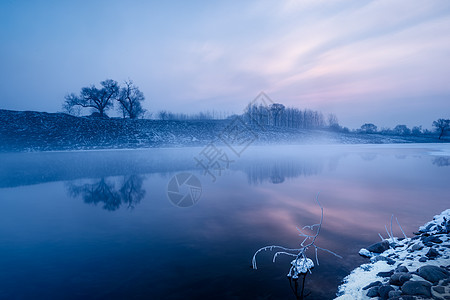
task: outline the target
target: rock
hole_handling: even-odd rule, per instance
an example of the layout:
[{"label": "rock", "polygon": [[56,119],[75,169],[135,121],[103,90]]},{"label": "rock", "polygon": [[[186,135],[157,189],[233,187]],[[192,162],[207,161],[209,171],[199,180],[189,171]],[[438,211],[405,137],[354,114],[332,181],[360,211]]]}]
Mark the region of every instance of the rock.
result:
[{"label": "rock", "polygon": [[430,265],[425,265],[427,266],[420,267],[418,271],[419,276],[433,283],[436,283],[443,279],[450,277],[450,273],[446,270],[438,267]]},{"label": "rock", "polygon": [[437,292],[435,293],[443,294],[445,292],[445,288],[442,286],[434,286],[436,287],[432,287],[433,291]]},{"label": "rock", "polygon": [[392,285],[400,286],[404,284],[404,283],[412,278],[412,275],[408,273],[402,272],[397,272],[399,273],[394,273],[390,278],[389,283]]},{"label": "rock", "polygon": [[363,290],[366,290],[373,287],[382,285],[381,281],[377,281],[373,282],[363,288]]},{"label": "rock", "polygon": [[419,260],[419,262],[426,262],[427,260],[427,258],[423,257],[422,256]]},{"label": "rock", "polygon": [[401,295],[401,291],[397,291],[394,290],[390,291],[389,291],[388,295],[389,299],[398,299]]},{"label": "rock", "polygon": [[371,256],[372,258],[372,254],[369,250],[362,248],[361,250],[360,248],[359,255],[360,255],[364,257],[370,258]]},{"label": "rock", "polygon": [[366,296],[371,298],[374,297],[378,297],[379,295],[379,288],[380,287],[377,286],[369,288],[368,292],[367,292]]},{"label": "rock", "polygon": [[434,248],[430,248],[428,252],[426,254],[427,257],[431,259],[433,259],[439,256],[439,252],[435,249]]},{"label": "rock", "polygon": [[427,298],[431,298],[431,284],[425,281],[408,281],[403,284],[401,288],[402,294],[409,295],[422,296]]},{"label": "rock", "polygon": [[434,243],[438,244],[442,243],[442,240],[437,237],[432,235],[433,236],[425,237],[423,240],[424,245],[426,243]]},{"label": "rock", "polygon": [[423,244],[419,243],[416,244],[415,244],[411,247],[411,251],[415,251],[423,249]]},{"label": "rock", "polygon": [[401,272],[408,273],[409,271],[407,268],[407,267],[400,265],[394,270],[394,273]]},{"label": "rock", "polygon": [[392,259],[381,255],[379,255],[371,257],[371,262],[374,263],[378,261],[385,261],[390,265],[394,265],[395,263],[396,262]]},{"label": "rock", "polygon": [[388,285],[383,285],[379,287],[378,290],[379,297],[382,299],[388,299],[389,297],[389,292],[394,290],[394,288],[392,286]]},{"label": "rock", "polygon": [[389,242],[385,240],[385,241],[380,242],[373,244],[368,247],[367,248],[368,251],[375,253],[382,253],[388,249],[389,249]]},{"label": "rock", "polygon": [[394,272],[392,269],[391,271],[385,272],[381,272],[377,273],[377,276],[382,277],[389,277],[393,275],[394,273]]}]

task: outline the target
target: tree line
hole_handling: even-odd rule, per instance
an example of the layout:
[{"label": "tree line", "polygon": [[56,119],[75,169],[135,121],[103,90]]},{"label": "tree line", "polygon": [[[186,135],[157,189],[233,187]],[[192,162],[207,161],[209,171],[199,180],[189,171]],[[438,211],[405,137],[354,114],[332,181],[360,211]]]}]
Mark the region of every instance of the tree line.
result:
[{"label": "tree line", "polygon": [[[414,135],[412,136],[427,135],[431,135],[435,133],[426,129],[422,129],[422,126],[415,126],[410,129],[405,125],[396,125],[393,129],[387,128],[383,128],[379,130],[375,124],[371,123],[366,123],[361,126],[361,128],[355,131],[359,132],[357,133],[375,134],[375,133],[387,135],[392,135],[407,136]],[[443,118],[433,121],[432,125],[437,133],[439,134],[439,139],[446,135],[450,130],[450,119],[441,119]]]},{"label": "tree line", "polygon": [[290,107],[286,107],[282,104],[276,103],[269,105],[270,106],[253,104],[248,105],[243,115],[246,121],[250,124],[257,124],[267,126],[281,127],[294,128],[309,129],[322,128],[326,126],[325,119],[321,112],[308,109],[301,110],[297,108]]},{"label": "tree line", "polygon": [[[131,80],[124,81],[122,87],[117,81],[109,79],[100,82],[101,87],[98,88],[94,85],[83,87],[78,95],[74,93],[66,95],[63,107],[66,112],[73,114],[77,108],[90,108],[94,110],[93,116],[107,117],[106,112],[114,107],[122,114],[123,118],[135,119],[143,116],[146,111],[141,104],[145,99],[144,95]],[[327,129],[342,132],[351,132],[348,128],[340,126],[336,115],[330,113],[326,119],[320,111],[306,109],[302,110],[294,107],[287,107],[279,103],[273,103],[269,105],[250,103],[241,116],[250,125],[256,124],[267,126],[303,129]],[[371,134],[376,133],[391,135],[421,135],[432,134],[431,130],[423,130],[421,126],[415,126],[411,129],[404,125],[398,125],[392,129],[386,128],[379,130],[377,126],[371,123],[365,123],[355,132]],[[193,114],[178,113],[162,110],[155,116],[161,120],[200,120],[227,119],[233,116],[222,112],[210,111]],[[439,134],[439,140],[450,130],[450,119],[438,119],[431,124]]]}]

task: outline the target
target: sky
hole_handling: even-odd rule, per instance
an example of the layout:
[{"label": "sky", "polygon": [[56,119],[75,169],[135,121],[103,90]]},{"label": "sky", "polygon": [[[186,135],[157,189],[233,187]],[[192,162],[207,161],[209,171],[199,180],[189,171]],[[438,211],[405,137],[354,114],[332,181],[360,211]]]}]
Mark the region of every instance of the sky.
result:
[{"label": "sky", "polygon": [[65,95],[110,78],[121,82],[131,78],[145,95],[144,108],[155,115],[161,110],[190,113],[212,110],[239,114],[262,90],[275,102],[302,109],[307,108],[336,114],[341,125],[356,129],[369,121],[380,127],[393,127],[398,124],[417,125],[430,128],[433,120],[450,117],[450,0],[345,1],[338,0],[178,1],[25,1],[1,0],[0,5],[0,109],[60,112]]}]

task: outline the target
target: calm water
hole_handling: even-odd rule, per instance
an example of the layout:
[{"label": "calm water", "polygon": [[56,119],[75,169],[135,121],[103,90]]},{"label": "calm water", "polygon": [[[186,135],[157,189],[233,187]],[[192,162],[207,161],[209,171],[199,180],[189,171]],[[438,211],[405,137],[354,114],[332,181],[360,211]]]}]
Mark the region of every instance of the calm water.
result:
[{"label": "calm water", "polygon": [[[305,299],[329,299],[334,297],[338,284],[355,267],[365,261],[357,255],[359,249],[378,240],[392,214],[396,215],[408,235],[436,214],[449,207],[450,155],[447,145],[403,145],[353,146],[310,146],[256,147],[247,149],[240,157],[229,155],[231,162],[214,181],[193,161],[203,148],[44,153],[0,154],[0,299],[297,299],[286,276],[291,258],[280,257],[273,264],[269,252],[258,255],[258,270],[251,270],[251,257],[259,247],[274,244],[296,247],[300,240],[295,227],[316,223],[320,217],[320,209],[313,200],[319,191],[324,211],[324,223],[317,244],[344,256],[341,260],[325,252],[319,253],[320,263],[305,280]],[[168,181],[179,172],[193,173],[201,182],[203,190],[200,199],[193,207],[177,208],[167,198]],[[401,234],[395,225],[394,233]]]}]

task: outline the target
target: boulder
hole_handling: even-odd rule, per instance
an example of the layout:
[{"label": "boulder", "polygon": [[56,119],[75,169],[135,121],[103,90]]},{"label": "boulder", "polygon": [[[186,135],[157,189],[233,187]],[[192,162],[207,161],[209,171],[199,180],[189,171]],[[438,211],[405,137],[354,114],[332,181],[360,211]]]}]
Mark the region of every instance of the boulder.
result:
[{"label": "boulder", "polygon": [[379,287],[377,286],[373,287],[372,287],[368,289],[366,296],[371,298],[374,297],[378,297],[379,295]]},{"label": "boulder", "polygon": [[407,273],[410,271],[407,268],[407,267],[400,265],[394,270],[394,273],[403,272],[403,273]]},{"label": "boulder", "polygon": [[389,292],[394,290],[394,288],[392,286],[388,285],[383,285],[379,287],[378,292],[380,298],[385,300],[389,298]]},{"label": "boulder", "polygon": [[381,281],[376,281],[374,282],[373,282],[363,288],[363,290],[365,290],[369,289],[373,287],[377,287],[381,285],[382,285]]},{"label": "boulder", "polygon": [[375,253],[382,253],[387,250],[389,249],[389,242],[385,240],[385,241],[380,242],[373,244],[368,247],[367,248],[368,251]]},{"label": "boulder", "polygon": [[434,243],[438,244],[442,243],[442,240],[437,237],[438,236],[431,236],[425,237],[423,240],[423,242],[424,244],[429,243]]},{"label": "boulder", "polygon": [[411,281],[411,280],[404,283],[401,288],[402,294],[409,295],[417,296],[421,296],[427,298],[431,298],[431,284],[425,281]]},{"label": "boulder", "polygon": [[402,272],[397,272],[399,273],[394,273],[390,278],[389,282],[391,285],[402,286],[404,283],[412,278],[412,275],[408,273]]},{"label": "boulder", "polygon": [[378,271],[377,276],[382,277],[389,277],[393,275],[394,273],[394,272],[392,269],[391,271],[385,272],[379,272]]},{"label": "boulder", "polygon": [[431,259],[433,259],[439,256],[440,255],[438,251],[436,249],[432,248],[430,248],[428,252],[426,254],[427,257]]},{"label": "boulder", "polygon": [[418,270],[418,275],[428,281],[433,282],[431,283],[436,283],[443,279],[445,279],[450,277],[450,273],[446,270],[439,267],[430,265],[425,265],[427,266],[420,267]]}]

